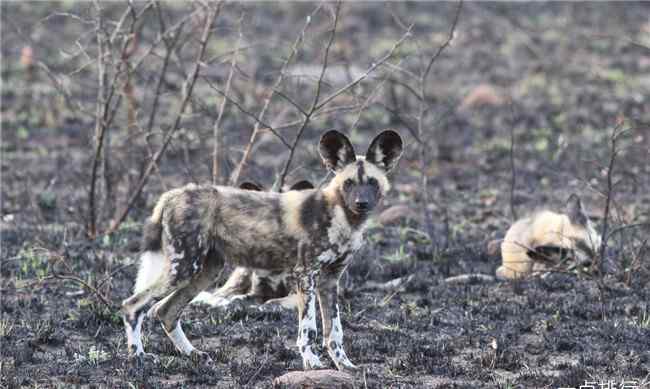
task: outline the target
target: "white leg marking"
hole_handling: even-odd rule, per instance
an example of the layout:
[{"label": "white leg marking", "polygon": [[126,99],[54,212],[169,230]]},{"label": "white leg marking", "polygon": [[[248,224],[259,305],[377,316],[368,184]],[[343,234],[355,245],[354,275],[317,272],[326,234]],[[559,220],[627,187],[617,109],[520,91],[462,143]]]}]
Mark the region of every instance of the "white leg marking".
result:
[{"label": "white leg marking", "polygon": [[331,359],[335,362],[336,366],[340,369],[344,368],[353,369],[357,368],[348,358],[343,348],[343,334],[338,303],[336,306],[336,311],[335,315],[332,319],[332,326],[328,342],[327,342],[326,346]]},{"label": "white leg marking", "polygon": [[307,299],[306,309],[299,323],[299,333],[297,341],[297,345],[303,360],[303,366],[305,370],[324,367],[323,366],[317,354],[312,351],[313,345],[313,341],[317,335],[315,300],[316,296],[314,282],[314,276],[310,275],[310,282],[306,297]]},{"label": "white leg marking", "polygon": [[165,256],[160,252],[146,251],[140,257],[140,263],[137,277],[134,289],[134,294],[142,291],[160,281],[165,272]]},{"label": "white leg marking", "polygon": [[144,313],[140,313],[137,319],[135,328],[132,328],[126,317],[123,318],[125,326],[127,338],[127,343],[130,348],[135,347],[135,355],[140,355],[144,353],[143,345],[141,339],[141,329],[144,318],[146,316]]},{"label": "white leg marking", "polygon": [[168,333],[167,334],[177,349],[184,354],[188,355],[192,353],[195,349],[193,345],[189,341],[185,335],[183,331],[181,326],[180,321],[178,321],[175,328],[172,332]]}]

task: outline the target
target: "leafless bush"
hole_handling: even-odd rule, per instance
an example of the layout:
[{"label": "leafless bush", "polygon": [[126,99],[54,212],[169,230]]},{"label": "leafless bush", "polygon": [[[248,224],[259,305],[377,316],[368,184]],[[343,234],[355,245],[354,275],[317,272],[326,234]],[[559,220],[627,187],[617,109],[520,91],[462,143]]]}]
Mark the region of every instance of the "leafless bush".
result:
[{"label": "leafless bush", "polygon": [[[636,181],[634,174],[629,174],[623,169],[624,157],[627,152],[639,147],[633,143],[634,134],[645,127],[639,123],[631,123],[619,117],[618,122],[607,139],[608,144],[605,164],[600,164],[598,160],[593,161],[602,175],[602,179],[595,188],[604,199],[601,234],[601,244],[598,250],[597,259],[593,265],[593,271],[602,276],[606,273],[605,263],[609,258],[613,242],[617,247],[615,257],[610,259],[615,262],[616,270],[619,276],[626,284],[630,285],[635,274],[640,272],[648,256],[648,243],[647,232],[650,227],[650,222],[639,222],[626,215],[625,207],[617,200],[621,187],[630,181]],[[616,209],[616,215],[612,212]]]},{"label": "leafless bush", "polygon": [[[343,8],[357,5],[344,3],[301,4],[291,8],[291,13],[305,14],[304,23],[297,30],[288,28],[278,34],[280,41],[254,41],[260,34],[250,32],[251,12],[246,3],[170,3],[151,1],[147,2],[77,4],[60,12],[53,12],[38,22],[48,26],[56,21],[79,30],[79,38],[61,64],[46,63],[38,54],[32,62],[47,75],[70,107],[94,122],[86,181],[86,201],[82,209],[89,238],[115,232],[134,210],[143,212],[143,189],[151,184],[157,192],[188,181],[237,184],[244,175],[272,173],[277,188],[304,166],[298,164],[311,150],[301,142],[306,137],[314,137],[326,127],[347,127],[354,133],[376,127],[376,112],[389,113],[386,125],[405,123],[420,146],[421,166],[425,167],[431,141],[421,139],[433,134],[436,119],[430,114],[432,103],[426,88],[434,62],[451,43],[462,6],[456,7],[448,39],[430,52],[421,38],[413,34],[414,22],[393,18],[395,35],[382,51],[374,54],[362,53],[370,62],[365,67],[348,48],[348,32],[358,21],[347,17]],[[398,98],[404,105],[392,105],[396,91],[396,86],[416,92],[408,98]],[[261,149],[282,156],[269,164],[253,156]],[[422,174],[424,204],[432,201],[426,189],[427,178]],[[427,212],[427,224],[431,225],[431,217]],[[174,171],[171,166],[182,166]]]}]

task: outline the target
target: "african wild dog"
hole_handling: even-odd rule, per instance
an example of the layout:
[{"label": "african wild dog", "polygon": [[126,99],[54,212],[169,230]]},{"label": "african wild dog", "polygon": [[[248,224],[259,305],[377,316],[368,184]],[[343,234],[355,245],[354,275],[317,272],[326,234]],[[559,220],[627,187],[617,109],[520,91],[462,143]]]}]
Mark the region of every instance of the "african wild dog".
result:
[{"label": "african wild dog", "polygon": [[575,264],[584,264],[595,257],[597,249],[600,245],[601,238],[593,227],[586,215],[579,197],[574,194],[569,197],[566,208],[566,214],[557,213],[546,210],[538,212],[529,217],[517,221],[509,229],[501,245],[502,264],[496,271],[496,277],[503,280],[526,277],[532,273],[546,270],[554,265],[558,265],[565,261],[570,260]]},{"label": "african wild dog", "polygon": [[[290,274],[289,270],[271,271],[256,269],[252,269],[240,266],[235,268],[224,284],[211,293],[206,291],[200,293],[191,303],[196,304],[206,304],[212,306],[226,306],[236,301],[247,303],[261,304],[266,303],[279,305],[286,308],[292,308],[295,304],[295,297],[289,295],[290,287],[287,283]],[[313,189],[314,185],[305,179],[295,183],[284,191]],[[260,191],[264,190],[261,186],[251,182],[243,182],[239,187],[247,190]]]},{"label": "african wild dog", "polygon": [[[164,193],[155,207],[143,233],[143,252],[133,295],[123,302],[123,314],[129,349],[139,355],[144,353],[140,337],[142,322],[145,316],[154,316],[160,320],[165,331],[177,349],[183,353],[210,361],[208,354],[194,348],[184,334],[179,321],[182,310],[196,295],[210,285],[227,260],[237,266],[270,271],[290,270],[297,294],[299,326],[297,343],[305,369],[322,367],[320,359],[313,351],[317,334],[316,321],[316,299],[318,295],[322,319],[324,345],[338,369],[355,368],[346,355],[342,345],[343,335],[338,304],[338,280],[355,253],[363,244],[363,232],[371,213],[390,186],[387,173],[395,167],[402,153],[402,140],[395,131],[383,131],[371,143],[365,157],[356,155],[348,138],[337,131],[329,131],[322,136],[318,150],[325,164],[335,175],[329,183],[321,189],[275,193],[249,191],[227,187],[190,185]],[[147,311],[146,307],[155,297],[165,297]]]}]

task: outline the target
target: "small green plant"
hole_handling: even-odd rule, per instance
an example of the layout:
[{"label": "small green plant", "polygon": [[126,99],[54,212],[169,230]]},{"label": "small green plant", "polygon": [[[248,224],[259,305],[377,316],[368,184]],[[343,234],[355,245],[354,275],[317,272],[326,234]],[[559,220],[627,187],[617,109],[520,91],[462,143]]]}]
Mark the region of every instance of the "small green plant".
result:
[{"label": "small green plant", "polygon": [[55,210],[57,203],[57,196],[55,192],[49,191],[42,191],[37,196],[37,201],[40,208],[44,210]]},{"label": "small green plant", "polygon": [[81,363],[87,363],[92,366],[96,366],[100,363],[105,361],[109,359],[109,354],[94,345],[92,345],[88,351],[86,355],[78,353],[75,353],[74,356],[75,361]]},{"label": "small green plant", "polygon": [[25,247],[20,250],[18,255],[20,258],[20,270],[19,277],[22,278],[33,278],[31,277],[44,278],[47,274],[47,263],[43,256],[39,254],[39,249],[32,247]]},{"label": "small green plant", "polygon": [[407,259],[409,255],[406,251],[405,246],[404,244],[400,244],[400,247],[392,254],[384,255],[383,258],[391,262],[397,262],[402,261]]},{"label": "small green plant", "polygon": [[400,242],[404,243],[408,241],[412,241],[418,244],[426,245],[430,244],[430,238],[426,232],[413,228],[405,226],[401,226],[399,230]]}]

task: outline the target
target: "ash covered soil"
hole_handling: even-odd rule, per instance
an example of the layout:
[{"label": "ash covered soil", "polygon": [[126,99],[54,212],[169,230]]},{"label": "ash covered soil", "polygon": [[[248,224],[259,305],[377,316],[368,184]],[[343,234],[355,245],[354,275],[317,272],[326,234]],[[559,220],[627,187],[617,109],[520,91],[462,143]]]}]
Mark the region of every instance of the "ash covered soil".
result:
[{"label": "ash covered soil", "polygon": [[[432,112],[425,134],[433,150],[422,172],[417,141],[407,128],[416,109],[404,87],[395,86],[396,100],[386,96],[386,104],[369,104],[351,138],[360,152],[380,128],[394,127],[405,137],[407,149],[393,177],[393,188],[377,214],[398,204],[397,217],[384,225],[375,222],[367,233],[367,244],[342,279],[341,310],[347,356],[362,369],[355,377],[358,387],[578,387],[588,381],[636,381],[640,387],[650,376],[649,227],[621,227],[650,221],[650,126],[650,61],[650,8],[647,3],[583,4],[464,4],[452,46],[437,60],[430,75]],[[272,387],[273,378],[302,368],[296,346],[297,314],[286,310],[265,311],[238,305],[224,309],[190,306],[181,317],[187,337],[217,363],[208,369],[178,354],[158,323],[146,321],[143,345],[159,359],[140,363],[127,359],[125,334],[117,309],[134,284],[141,224],[164,189],[210,179],[210,120],[201,123],[200,103],[185,121],[185,131],[177,137],[126,222],[112,235],[89,240],[85,234],[93,119],[70,109],[44,72],[25,80],[19,57],[26,44],[54,71],[70,71],[57,48],[69,46],[84,30],[65,18],[42,19],[56,12],[92,13],[89,6],[46,3],[34,4],[2,3],[3,102],[1,263],[0,384],[4,387],[42,387],[84,385],[99,387]],[[606,251],[605,272],[558,273],[517,282],[446,283],[449,276],[479,273],[493,275],[500,259],[487,245],[502,237],[512,221],[511,204],[520,216],[541,206],[559,209],[571,193],[579,193],[599,230],[603,228],[609,135],[619,121],[634,129],[620,142],[626,147],[617,160],[610,229],[616,230]],[[444,41],[456,8],[454,3],[387,4],[345,4],[336,47],[339,63],[353,62],[363,70],[400,37],[399,18],[416,23],[414,34],[435,47]],[[232,4],[224,10],[224,37],[232,41],[234,22],[244,10],[251,21],[246,37],[261,48],[242,59],[238,95],[258,112],[261,103],[244,100],[257,94],[253,84],[271,86],[269,75],[282,64],[271,51],[289,46],[314,4]],[[313,122],[306,131],[291,179],[319,180],[325,174],[314,148],[320,133],[329,128],[348,129],[358,114],[342,112]],[[113,169],[126,179],[116,188],[117,204],[106,204],[100,195],[99,229],[104,228],[129,191],[134,161],[127,136],[114,129]],[[269,178],[280,169],[287,153],[264,137],[244,177],[270,186]],[[251,120],[232,108],[226,111],[224,143],[232,145],[229,158],[237,161],[252,129]],[[320,45],[305,45],[304,65],[319,64]],[[215,64],[216,82],[222,83],[229,67]],[[96,94],[72,90],[71,100],[86,93],[91,112]],[[156,80],[143,72],[134,79],[146,87]],[[420,185],[421,173],[428,175],[428,204]],[[73,73],[93,86],[97,74]],[[168,126],[173,114],[163,109],[158,120]],[[170,19],[185,12],[178,4],[168,10]],[[169,92],[161,102],[172,107],[177,96]],[[516,179],[511,200],[511,164],[514,160]],[[198,87],[198,97],[214,95],[214,91]],[[394,289],[386,283],[399,278],[407,280]],[[82,286],[80,280],[96,289],[106,301]],[[402,65],[416,67],[417,61],[407,56]],[[114,4],[113,14],[117,20],[123,9]],[[327,32],[329,17],[316,27]],[[511,134],[517,142],[511,162]],[[296,127],[283,130],[291,140]],[[266,69],[260,58],[268,58],[271,69]],[[224,52],[228,47],[215,46],[214,53]],[[169,83],[179,86],[181,81],[170,76]]]}]

